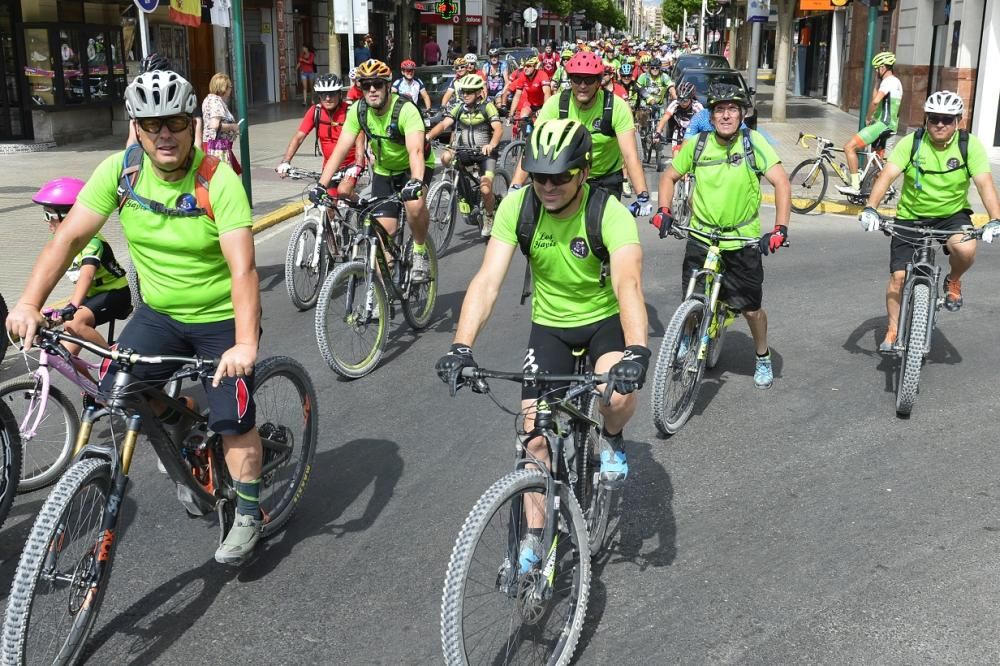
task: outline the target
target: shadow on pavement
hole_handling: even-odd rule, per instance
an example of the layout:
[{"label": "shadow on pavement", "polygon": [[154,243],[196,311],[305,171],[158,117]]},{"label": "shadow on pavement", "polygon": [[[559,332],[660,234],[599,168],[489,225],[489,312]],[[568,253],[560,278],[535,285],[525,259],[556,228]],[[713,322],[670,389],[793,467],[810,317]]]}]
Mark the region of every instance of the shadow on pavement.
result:
[{"label": "shadow on pavement", "polygon": [[[283,531],[258,546],[254,560],[241,570],[239,578],[242,582],[258,580],[270,573],[300,542],[318,535],[331,535],[338,538],[348,533],[364,531],[370,527],[388,503],[402,474],[404,465],[396,442],[377,439],[355,439],[334,450],[318,453],[313,463],[309,485],[305,488],[304,502]],[[371,495],[360,517],[338,523],[339,519],[369,487],[373,486]]]},{"label": "shadow on pavement", "polygon": [[284,274],[285,268],[283,264],[280,265],[257,266],[257,270],[258,274],[261,292],[270,292],[280,286],[284,290]]}]

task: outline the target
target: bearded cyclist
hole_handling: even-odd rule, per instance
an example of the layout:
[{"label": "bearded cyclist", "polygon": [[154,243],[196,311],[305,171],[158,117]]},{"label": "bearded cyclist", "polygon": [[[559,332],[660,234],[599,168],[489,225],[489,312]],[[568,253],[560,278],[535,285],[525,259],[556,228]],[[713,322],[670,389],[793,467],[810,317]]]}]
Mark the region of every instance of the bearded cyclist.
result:
[{"label": "bearded cyclist", "polygon": [[[427,139],[432,140],[453,126],[457,126],[453,136],[457,134],[457,147],[481,148],[481,176],[480,185],[484,203],[482,237],[489,237],[492,228],[495,200],[493,193],[493,181],[496,168],[496,151],[503,134],[503,126],[500,121],[499,112],[492,102],[482,100],[484,85],[482,79],[474,75],[468,75],[456,84],[462,101],[451,108],[443,120],[428,132]],[[449,165],[454,156],[453,151],[445,150],[441,155],[442,164]]]},{"label": "bearded cyclist", "polygon": [[[773,385],[773,371],[767,336],[767,316],[762,307],[763,268],[760,256],[776,252],[787,239],[791,207],[790,182],[776,153],[759,132],[739,129],[750,100],[736,85],[712,84],[707,95],[715,128],[713,132],[700,135],[698,141],[687,141],[660,178],[658,195],[660,208],[650,221],[665,236],[674,221],[669,208],[676,182],[689,172],[695,172],[697,185],[692,196],[691,227],[707,231],[720,230],[732,236],[761,236],[758,246],[744,247],[740,242],[723,240],[720,244],[725,271],[722,278],[721,297],[734,309],[742,311],[751,331],[756,351],[754,381],[757,388],[766,389]],[[762,235],[759,214],[761,198],[760,178],[762,174],[775,188],[776,223],[773,231]],[[691,238],[688,242],[682,270],[682,288],[686,289],[691,273],[704,265],[707,247]]]},{"label": "bearded cyclist", "polygon": [[[968,194],[970,180],[974,183],[991,219],[983,229],[982,239],[989,244],[1000,235],[1000,200],[993,182],[989,160],[984,146],[977,137],[959,129],[965,105],[958,95],[949,91],[938,91],[929,96],[924,105],[925,126],[900,140],[891,153],[868,198],[868,204],[860,218],[864,231],[878,230],[880,218],[876,208],[890,185],[903,173],[904,181],[895,223],[902,225],[956,231],[946,242],[950,271],[944,280],[945,308],[955,312],[963,306],[961,279],[975,261],[976,247],[975,242],[962,242],[961,227],[971,224]],[[920,237],[914,234],[912,238],[893,236],[890,248],[890,277],[886,292],[888,331],[878,351],[891,354],[896,341],[901,297],[907,263],[913,259],[912,246]]]},{"label": "bearded cyclist", "polygon": [[[622,432],[637,407],[634,392],[643,386],[650,353],[647,347],[647,316],[641,287],[642,253],[634,220],[623,204],[588,185],[592,136],[578,121],[554,119],[540,122],[527,142],[523,164],[532,176],[532,186],[506,196],[498,208],[495,227],[480,269],[469,285],[451,350],[435,364],[438,375],[445,383],[457,382],[463,367],[477,367],[471,349],[490,316],[519,242],[519,218],[526,197],[536,199],[537,225],[528,246],[534,284],[531,319],[532,323],[523,368],[534,373],[570,373],[574,369],[573,349],[586,346],[596,373],[608,372],[614,391],[609,405],[599,404],[604,423],[600,436],[601,483],[621,486],[629,473]],[[527,507],[528,533],[519,546],[519,565],[525,573],[542,559],[540,536],[545,514],[542,506]],[[599,229],[610,267],[610,280],[601,280],[604,270],[590,243],[585,215],[590,196],[606,197]],[[548,465],[548,452],[545,439],[537,436],[526,443],[528,454]],[[529,413],[542,392],[536,387],[522,387],[522,409]],[[524,430],[533,428],[530,417]]]},{"label": "bearded cyclist", "polygon": [[678,97],[667,106],[662,117],[657,125],[653,138],[655,143],[661,142],[664,137],[664,130],[668,129],[667,138],[680,138],[674,142],[673,151],[675,155],[680,149],[685,131],[696,114],[704,109],[696,97],[696,90],[693,83],[687,81],[680,84],[677,91]]},{"label": "bearded cyclist", "polygon": [[[330,180],[351,151],[359,135],[364,133],[374,156],[372,184],[372,196],[379,199],[398,192],[404,204],[414,240],[411,279],[415,284],[429,280],[429,262],[426,245],[429,218],[424,197],[434,166],[433,154],[425,155],[425,126],[417,108],[409,99],[390,93],[391,68],[383,62],[371,59],[356,67],[358,84],[365,97],[349,109],[340,138],[324,167],[319,181],[308,194],[315,204],[330,205],[327,192]],[[390,235],[395,234],[400,203],[390,201],[379,206],[372,214]],[[391,127],[398,120],[398,127]]]},{"label": "bearded cyclist", "polygon": [[[645,175],[640,162],[635,137],[635,127],[630,109],[623,99],[611,95],[610,110],[610,123],[606,117],[607,95],[600,87],[604,67],[600,59],[592,52],[580,52],[573,56],[566,67],[571,79],[572,89],[550,99],[539,113],[538,121],[566,117],[582,123],[592,135],[593,156],[589,183],[606,189],[619,200],[623,192],[623,165],[633,186],[640,194],[630,208],[635,215],[648,215],[651,211]],[[511,181],[520,186],[527,181],[527,174],[519,165]]]},{"label": "bearded cyclist", "polygon": [[[203,382],[210,410],[209,428],[222,436],[226,462],[236,490],[236,521],[214,556],[219,563],[235,564],[246,560],[259,540],[262,520],[259,504],[262,449],[255,423],[253,379],[260,329],[260,287],[255,263],[250,206],[241,181],[232,169],[194,147],[192,114],[198,103],[192,85],[172,71],[155,71],[139,75],[125,90],[126,107],[144,153],[135,179],[119,197],[125,155],[118,153],[104,160],[93,173],[55,235],[40,254],[25,292],[7,320],[7,329],[30,342],[43,321],[39,310],[72,258],[94,237],[111,214],[117,211],[142,288],[143,302],[122,332],[117,345],[142,354],[193,354],[207,358],[220,358],[214,378]],[[135,379],[160,386],[178,369],[174,364],[135,366]],[[153,404],[165,426],[184,432],[181,414]],[[200,204],[204,197],[195,181],[207,174],[201,168],[206,159],[211,166],[207,194],[211,212]],[[101,390],[110,393],[118,366],[114,362],[103,376]]]},{"label": "bearded cyclist", "polygon": [[845,195],[860,195],[860,178],[857,151],[863,150],[865,146],[881,141],[884,148],[884,142],[898,129],[898,118],[903,92],[901,81],[892,71],[897,57],[891,52],[885,51],[876,55],[871,63],[880,79],[879,87],[871,101],[866,117],[869,124],[861,130],[845,144],[844,149],[846,160],[851,176],[851,184],[847,186],[838,186],[838,190]]}]

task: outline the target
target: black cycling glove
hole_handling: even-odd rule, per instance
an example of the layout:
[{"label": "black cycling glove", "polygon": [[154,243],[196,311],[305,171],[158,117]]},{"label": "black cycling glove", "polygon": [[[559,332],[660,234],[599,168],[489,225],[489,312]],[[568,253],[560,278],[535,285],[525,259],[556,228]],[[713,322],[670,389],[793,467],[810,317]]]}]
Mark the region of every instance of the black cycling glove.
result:
[{"label": "black cycling glove", "polygon": [[620,394],[627,394],[637,390],[643,386],[651,355],[651,351],[647,347],[640,345],[630,345],[625,349],[622,359],[609,370],[609,379],[614,391]]}]

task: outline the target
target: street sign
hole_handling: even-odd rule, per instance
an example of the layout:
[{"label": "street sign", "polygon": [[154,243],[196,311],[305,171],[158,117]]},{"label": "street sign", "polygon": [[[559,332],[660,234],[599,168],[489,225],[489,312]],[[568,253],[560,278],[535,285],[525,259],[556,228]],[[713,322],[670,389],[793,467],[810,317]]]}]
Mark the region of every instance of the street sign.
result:
[{"label": "street sign", "polygon": [[[368,21],[368,5],[367,0],[334,0],[334,32],[338,34],[365,34],[369,32]],[[351,16],[353,16],[353,29],[351,29]]]},{"label": "street sign", "polygon": [[149,13],[153,12],[157,9],[159,4],[159,0],[134,0],[135,4],[138,8],[144,12]]},{"label": "street sign", "polygon": [[533,29],[536,28],[537,23],[533,22],[527,22],[529,23],[525,23],[525,28],[529,29]]},{"label": "street sign", "polygon": [[747,22],[759,22],[764,23],[768,21],[769,13],[769,0],[749,0],[747,7]]},{"label": "street sign", "polygon": [[530,7],[525,9],[523,13],[523,17],[526,23],[535,23],[537,20],[539,15],[538,10],[532,7]]}]

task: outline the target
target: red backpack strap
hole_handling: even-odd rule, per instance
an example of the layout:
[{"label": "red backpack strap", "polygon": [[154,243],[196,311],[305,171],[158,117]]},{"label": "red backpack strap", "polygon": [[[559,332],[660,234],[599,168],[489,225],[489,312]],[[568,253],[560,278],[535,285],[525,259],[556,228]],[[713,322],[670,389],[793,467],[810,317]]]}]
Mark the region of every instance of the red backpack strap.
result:
[{"label": "red backpack strap", "polygon": [[216,171],[220,163],[220,159],[214,156],[206,155],[199,166],[196,177],[195,191],[197,206],[205,210],[205,214],[214,221],[215,219],[209,196],[209,188],[210,182]]}]

